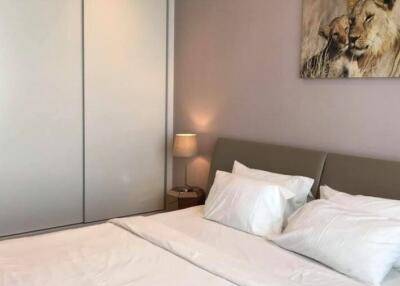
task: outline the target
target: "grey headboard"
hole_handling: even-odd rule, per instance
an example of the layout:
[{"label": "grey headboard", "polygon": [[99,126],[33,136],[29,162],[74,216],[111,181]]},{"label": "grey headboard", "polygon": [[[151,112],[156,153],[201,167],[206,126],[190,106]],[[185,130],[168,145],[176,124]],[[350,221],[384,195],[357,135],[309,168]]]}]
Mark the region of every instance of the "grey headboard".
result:
[{"label": "grey headboard", "polygon": [[312,191],[316,196],[320,185],[327,185],[338,190],[346,193],[380,197],[400,200],[400,162],[380,160],[351,156],[335,154],[329,154],[322,152],[282,146],[231,139],[222,138],[217,141],[212,159],[207,191],[209,190],[214,180],[216,170],[231,171],[235,160],[237,160],[249,167],[264,170],[291,175],[300,175],[314,178],[315,182]]},{"label": "grey headboard", "polygon": [[400,200],[400,162],[380,160],[335,154],[328,154],[325,165],[320,184],[329,186],[346,193],[357,195],[363,195],[387,198]]},{"label": "grey headboard", "polygon": [[284,174],[306,176],[315,179],[313,190],[314,195],[318,188],[320,178],[325,160],[326,154],[322,152],[313,151],[296,148],[260,143],[231,139],[219,138],[216,144],[211,165],[207,191],[209,190],[214,180],[215,172],[219,170],[231,172],[235,159],[251,168],[261,169]]}]

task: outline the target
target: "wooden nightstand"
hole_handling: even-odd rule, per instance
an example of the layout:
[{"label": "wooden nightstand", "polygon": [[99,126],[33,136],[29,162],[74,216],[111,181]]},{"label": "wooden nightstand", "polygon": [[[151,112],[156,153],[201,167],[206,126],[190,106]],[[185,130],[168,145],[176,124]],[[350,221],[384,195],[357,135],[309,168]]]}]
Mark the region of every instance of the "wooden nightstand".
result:
[{"label": "wooden nightstand", "polygon": [[205,192],[203,189],[196,187],[192,187],[191,190],[186,192],[174,190],[174,189],[167,191],[167,201],[166,210],[168,211],[177,210],[204,204],[205,200]]}]

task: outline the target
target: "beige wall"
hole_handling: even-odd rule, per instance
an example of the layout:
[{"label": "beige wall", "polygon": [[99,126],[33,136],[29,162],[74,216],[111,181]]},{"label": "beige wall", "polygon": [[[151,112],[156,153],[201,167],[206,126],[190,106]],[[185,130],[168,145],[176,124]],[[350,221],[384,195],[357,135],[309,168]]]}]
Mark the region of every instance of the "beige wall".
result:
[{"label": "beige wall", "polygon": [[[190,183],[204,186],[208,176],[208,160],[216,138],[222,136],[255,140],[379,158],[400,160],[400,80],[302,80],[298,77],[301,30],[301,0],[176,0],[175,69],[175,132],[198,132],[200,141],[201,155],[190,163]],[[182,183],[182,160],[175,160],[174,184]]]}]

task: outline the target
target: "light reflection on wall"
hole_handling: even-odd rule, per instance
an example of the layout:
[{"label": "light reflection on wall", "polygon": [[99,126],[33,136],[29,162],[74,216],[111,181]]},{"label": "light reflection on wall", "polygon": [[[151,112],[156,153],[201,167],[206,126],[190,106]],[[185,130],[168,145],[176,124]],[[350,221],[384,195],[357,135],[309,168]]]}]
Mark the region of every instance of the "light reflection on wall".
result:
[{"label": "light reflection on wall", "polygon": [[213,123],[215,120],[217,114],[217,110],[215,109],[205,108],[201,109],[197,108],[193,108],[190,112],[190,114],[188,114],[192,124],[190,124],[190,126],[195,129],[193,131],[197,133],[206,133],[210,132],[214,124]]}]

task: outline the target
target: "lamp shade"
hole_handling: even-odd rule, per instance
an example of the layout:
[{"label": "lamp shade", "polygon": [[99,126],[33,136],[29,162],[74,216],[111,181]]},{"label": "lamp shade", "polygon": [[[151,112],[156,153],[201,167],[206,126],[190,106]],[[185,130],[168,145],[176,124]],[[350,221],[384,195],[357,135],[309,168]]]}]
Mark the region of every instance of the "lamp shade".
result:
[{"label": "lamp shade", "polygon": [[198,151],[197,136],[196,134],[176,134],[175,137],[174,143],[173,154],[175,157],[188,158],[192,157],[196,155]]}]

